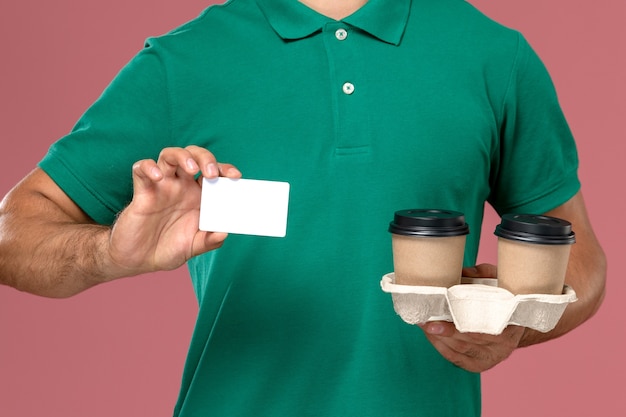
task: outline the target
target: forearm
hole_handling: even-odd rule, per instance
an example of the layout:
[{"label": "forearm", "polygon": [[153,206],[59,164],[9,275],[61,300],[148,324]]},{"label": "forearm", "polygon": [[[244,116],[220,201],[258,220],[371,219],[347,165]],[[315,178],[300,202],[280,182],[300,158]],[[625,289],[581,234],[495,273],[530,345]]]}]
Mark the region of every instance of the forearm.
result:
[{"label": "forearm", "polygon": [[576,302],[569,304],[557,325],[551,332],[542,333],[527,328],[519,346],[526,346],[546,341],[560,336],[574,329],[593,316],[599,308],[604,298],[607,267],[606,257],[590,225],[582,199],[582,195],[579,194],[569,203],[547,214],[571,220],[575,233],[577,241],[572,247],[565,283],[574,289],[578,298]]},{"label": "forearm", "polygon": [[96,224],[81,210],[41,171],[35,170],[0,202],[0,283],[11,286],[19,290],[50,297],[68,297],[100,283],[105,282],[124,275],[124,271],[112,265],[108,253],[110,228]]},{"label": "forearm", "polygon": [[580,274],[573,278],[568,279],[567,283],[577,292],[578,301],[568,305],[562,316],[554,329],[547,333],[543,333],[530,329],[526,329],[519,346],[522,347],[547,341],[558,337],[574,329],[593,316],[600,306],[604,298],[605,290],[604,291],[605,264],[604,257],[598,260],[597,265],[593,270],[579,271]]},{"label": "forearm", "polygon": [[227,237],[227,233],[207,232],[198,230],[201,187],[197,179],[199,172],[206,178],[214,178],[221,175],[231,178],[241,178],[241,173],[233,165],[219,163],[208,150],[195,146],[184,148],[165,148],[157,161],[146,159],[133,164],[133,199],[118,215],[113,227],[97,225],[89,217],[45,172],[37,168],[10,192],[0,204],[0,283],[33,293],[53,297],[67,297],[104,282],[145,273],[178,268],[192,257],[219,248]]},{"label": "forearm", "polygon": [[[92,224],[74,224],[54,223],[44,224],[40,222],[10,222],[0,218],[2,229],[0,236],[0,282],[26,292],[49,297],[68,297],[101,283],[113,279],[111,272],[104,264],[106,245],[109,228]],[[20,236],[30,236],[28,240],[21,239]]]}]

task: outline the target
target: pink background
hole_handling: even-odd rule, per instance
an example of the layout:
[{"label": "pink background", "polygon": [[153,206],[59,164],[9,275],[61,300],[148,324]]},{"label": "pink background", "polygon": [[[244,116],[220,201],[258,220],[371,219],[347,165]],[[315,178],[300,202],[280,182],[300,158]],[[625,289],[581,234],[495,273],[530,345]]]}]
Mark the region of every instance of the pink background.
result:
[{"label": "pink background", "polygon": [[[626,283],[616,269],[626,230],[623,223],[610,226],[626,209],[623,184],[626,131],[625,35],[626,7],[624,0],[581,1],[575,0],[475,0],[471,1],[494,19],[522,31],[534,46],[553,75],[563,107],[579,145],[581,157],[580,172],[591,218],[610,260],[608,296],[600,312],[592,320],[570,334],[549,343],[519,350],[506,362],[484,374],[484,416],[626,416],[624,401],[626,306]],[[51,300],[23,294],[7,287],[0,287],[0,415],[23,417],[171,416],[197,307],[185,267],[175,271],[119,281],[66,300]],[[3,0],[0,6],[0,99],[1,153],[0,196],[35,166],[53,140],[64,134],[128,59],[139,49],[147,36],[160,34],[197,15],[210,2],[150,0],[16,1]],[[494,215],[489,214],[479,261],[495,262]]]}]

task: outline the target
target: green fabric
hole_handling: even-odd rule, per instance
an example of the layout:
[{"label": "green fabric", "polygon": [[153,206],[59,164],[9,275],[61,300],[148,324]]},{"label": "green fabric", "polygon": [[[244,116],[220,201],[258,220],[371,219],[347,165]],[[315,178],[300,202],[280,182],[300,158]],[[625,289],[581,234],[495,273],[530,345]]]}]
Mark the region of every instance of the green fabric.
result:
[{"label": "green fabric", "polygon": [[[453,209],[464,212],[470,225],[465,264],[475,263],[485,201],[492,203],[498,212],[544,212],[566,202],[578,189],[576,149],[545,68],[521,35],[492,21],[462,0],[370,0],[361,10],[340,22],[323,17],[294,0],[232,0],[224,5],[211,7],[196,19],[166,35],[148,40],[144,49],[129,63],[78,123],[72,133],[53,145],[40,166],[95,220],[109,224],[132,196],[131,166],[137,159],[156,158],[163,147],[195,144],[208,148],[222,161],[234,163],[247,178],[287,181],[292,185],[286,238],[231,235],[221,249],[191,260],[189,266],[200,308],[174,416],[480,416],[480,378],[443,360],[417,328],[406,324],[394,314],[390,297],[379,289],[380,277],[393,269],[388,226],[395,210],[420,207]],[[354,85],[353,94],[345,94],[341,88],[347,81]],[[339,41],[334,32],[342,27],[349,35]]]}]

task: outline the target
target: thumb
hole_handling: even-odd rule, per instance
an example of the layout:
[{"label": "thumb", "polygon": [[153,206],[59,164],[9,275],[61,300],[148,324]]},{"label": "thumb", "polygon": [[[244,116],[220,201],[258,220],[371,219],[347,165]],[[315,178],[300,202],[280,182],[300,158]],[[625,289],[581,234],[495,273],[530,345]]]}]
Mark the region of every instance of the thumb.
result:
[{"label": "thumb", "polygon": [[433,321],[418,325],[426,334],[434,336],[438,336],[449,337],[455,334],[456,329],[453,323],[442,321]]},{"label": "thumb", "polygon": [[214,232],[198,231],[192,243],[191,254],[189,255],[189,259],[209,251],[217,249],[221,247],[228,236],[228,233],[218,232]]},{"label": "thumb", "polygon": [[462,273],[463,276],[473,278],[497,278],[497,269],[496,265],[485,263],[470,267],[463,268]]}]

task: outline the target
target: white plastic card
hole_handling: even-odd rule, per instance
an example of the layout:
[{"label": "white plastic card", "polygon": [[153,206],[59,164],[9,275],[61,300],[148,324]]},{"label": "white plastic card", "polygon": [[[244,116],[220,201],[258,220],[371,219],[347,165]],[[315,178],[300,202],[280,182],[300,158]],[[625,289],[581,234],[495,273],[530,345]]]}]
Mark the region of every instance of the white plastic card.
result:
[{"label": "white plastic card", "polygon": [[232,179],[220,177],[215,179],[203,179],[199,228],[204,231],[222,232],[239,234],[279,237],[284,237],[286,232],[290,184],[285,182],[244,179]]}]

